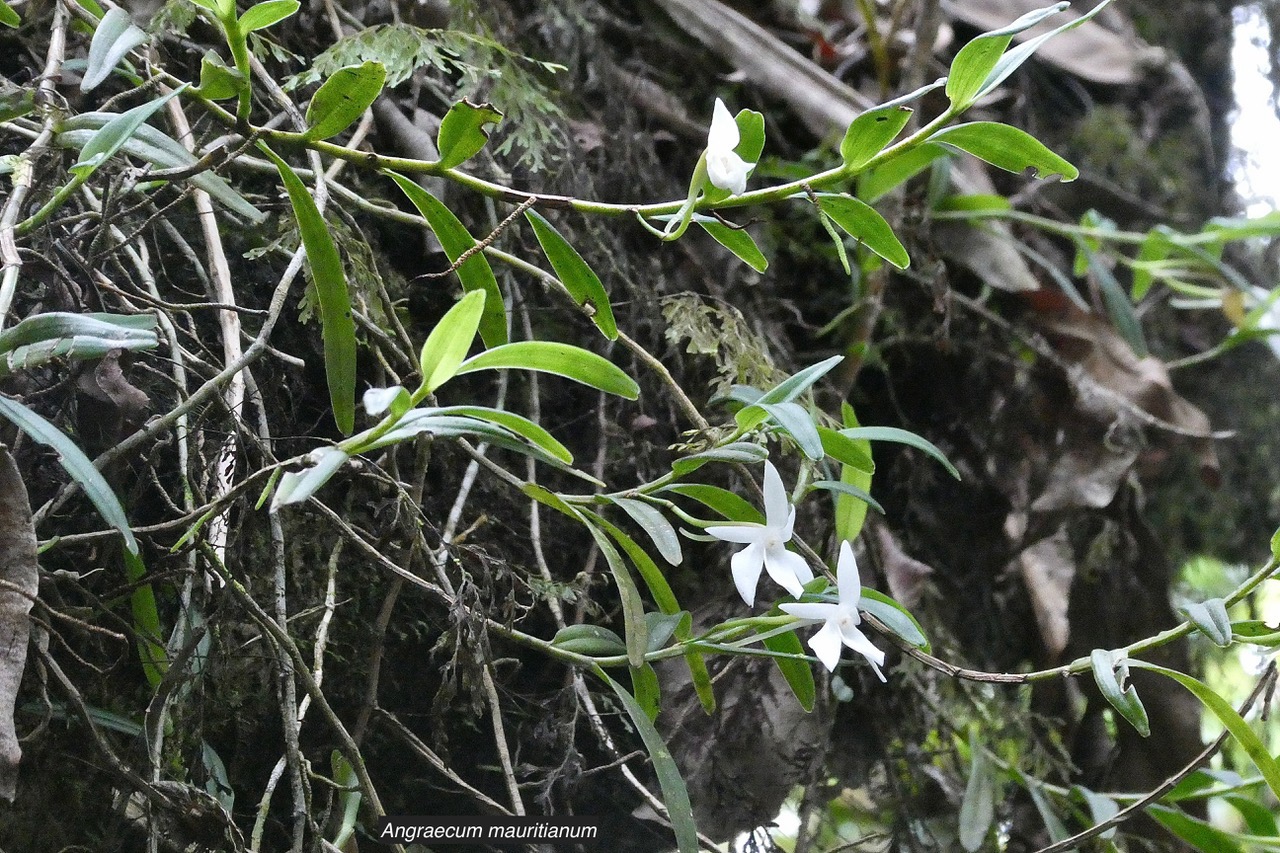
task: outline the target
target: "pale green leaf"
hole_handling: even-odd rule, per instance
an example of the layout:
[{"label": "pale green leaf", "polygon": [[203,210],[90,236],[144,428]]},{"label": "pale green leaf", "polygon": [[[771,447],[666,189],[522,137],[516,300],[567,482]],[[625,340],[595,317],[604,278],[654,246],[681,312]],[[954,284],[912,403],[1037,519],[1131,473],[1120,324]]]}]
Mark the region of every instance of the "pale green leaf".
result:
[{"label": "pale green leaf", "polygon": [[92,462],[77,445],[60,430],[29,407],[0,394],[0,415],[9,420],[37,443],[51,447],[57,454],[59,463],[80,486],[103,518],[122,534],[126,549],[132,554],[139,554],[138,545],[132,532],[125,512],[114,492]]},{"label": "pale green leaf", "polygon": [[499,123],[503,114],[489,103],[477,104],[464,100],[453,105],[442,119],[437,136],[438,164],[441,168],[452,168],[468,160],[482,149],[488,140],[486,125]]},{"label": "pale green leaf", "polygon": [[462,374],[488,369],[526,369],[554,374],[627,399],[637,399],[640,387],[619,368],[600,356],[578,347],[556,342],[534,341],[522,341],[495,347],[471,357],[462,363],[457,373]]},{"label": "pale green leaf", "polygon": [[485,290],[475,290],[468,293],[444,315],[429,335],[420,352],[419,366],[422,379],[421,394],[432,393],[455,376],[473,341],[483,315],[486,299]]},{"label": "pale green leaf", "polygon": [[621,508],[645,531],[662,557],[671,565],[679,565],[682,560],[682,551],[678,535],[671,524],[656,507],[642,501],[623,498],[611,498],[612,502]]},{"label": "pale green leaf", "polygon": [[289,17],[296,13],[300,7],[298,0],[266,0],[249,8],[239,19],[239,26],[241,33],[246,35],[251,32],[269,27],[276,23]]},{"label": "pale green leaf", "polygon": [[147,34],[133,24],[129,14],[122,7],[112,6],[97,25],[91,42],[84,75],[80,84],[80,90],[86,93],[102,83],[128,52],[146,42]]}]

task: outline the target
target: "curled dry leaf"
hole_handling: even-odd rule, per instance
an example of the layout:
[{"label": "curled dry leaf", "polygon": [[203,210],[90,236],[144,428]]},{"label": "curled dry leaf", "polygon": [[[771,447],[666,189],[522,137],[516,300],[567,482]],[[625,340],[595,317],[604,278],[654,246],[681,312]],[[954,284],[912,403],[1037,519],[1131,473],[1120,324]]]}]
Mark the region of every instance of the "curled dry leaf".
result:
[{"label": "curled dry leaf", "polygon": [[30,629],[29,612],[38,590],[37,543],[28,496],[17,467],[7,448],[0,444],[0,581],[4,582],[0,589],[0,797],[12,802],[16,794],[17,774],[21,753],[14,722],[16,698],[25,665]]}]

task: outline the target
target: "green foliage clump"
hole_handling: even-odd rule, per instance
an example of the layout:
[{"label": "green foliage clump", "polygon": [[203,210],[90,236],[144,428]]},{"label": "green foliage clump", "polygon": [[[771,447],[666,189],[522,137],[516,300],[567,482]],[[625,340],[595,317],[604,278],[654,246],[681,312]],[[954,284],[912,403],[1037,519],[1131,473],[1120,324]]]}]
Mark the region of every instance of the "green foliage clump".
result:
[{"label": "green foliage clump", "polygon": [[388,88],[398,86],[420,69],[430,68],[456,79],[456,90],[448,94],[453,100],[483,96],[505,114],[505,133],[493,152],[500,156],[517,150],[523,163],[535,172],[542,169],[559,141],[556,121],[563,113],[536,72],[552,73],[562,70],[564,66],[519,54],[487,35],[448,29],[428,29],[405,24],[376,25],[339,40],[316,57],[310,68],[288,79],[286,89],[318,83],[340,68],[378,60],[386,67]]}]

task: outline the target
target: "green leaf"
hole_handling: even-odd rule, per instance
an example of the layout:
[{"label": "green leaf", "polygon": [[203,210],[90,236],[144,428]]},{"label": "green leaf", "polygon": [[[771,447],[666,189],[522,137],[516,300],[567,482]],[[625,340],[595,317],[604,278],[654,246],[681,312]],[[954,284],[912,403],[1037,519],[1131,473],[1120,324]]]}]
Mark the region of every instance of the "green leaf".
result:
[{"label": "green leaf", "polygon": [[421,395],[430,394],[455,376],[473,341],[483,315],[486,299],[485,290],[476,290],[468,293],[444,315],[429,335],[420,352],[419,367],[422,378]]},{"label": "green leaf", "polygon": [[557,494],[536,483],[525,483],[520,487],[523,493],[543,504],[552,508],[574,520],[579,522],[583,521],[582,515]]},{"label": "green leaf", "polygon": [[646,663],[639,667],[631,667],[632,687],[636,700],[651,722],[656,720],[659,713],[661,692],[657,675],[650,664]]},{"label": "green leaf", "polygon": [[551,456],[567,465],[573,462],[573,455],[565,446],[540,425],[516,413],[482,406],[446,406],[436,411],[439,415],[462,415],[493,423],[528,440]]},{"label": "green leaf", "polygon": [[299,503],[308,499],[322,486],[337,473],[350,458],[348,454],[335,447],[321,447],[310,452],[306,458],[309,466],[297,471],[286,471],[280,480],[271,504],[270,511],[275,512],[282,506]]},{"label": "green leaf", "polygon": [[196,91],[202,96],[215,101],[237,97],[246,83],[244,75],[236,68],[225,65],[217,54],[212,51],[207,51],[202,58],[200,78],[200,85]]},{"label": "green leaf", "polygon": [[[146,124],[135,127],[133,134],[125,140],[119,149],[126,154],[148,162],[162,169],[187,168],[197,165],[196,157],[176,141],[159,130]],[[263,222],[267,216],[246,200],[223,179],[211,171],[205,170],[187,179],[188,182],[204,190],[228,209],[255,224]],[[62,122],[61,129],[54,142],[61,147],[84,149],[106,125],[120,117],[116,113],[92,112],[75,115]]]},{"label": "green leaf", "polygon": [[453,168],[468,160],[482,149],[488,141],[488,134],[484,126],[499,122],[503,114],[488,103],[474,104],[466,99],[453,105],[442,119],[437,138],[437,146],[440,156],[438,164],[441,168]]},{"label": "green leaf", "polygon": [[138,555],[138,545],[129,525],[128,519],[116,495],[98,470],[78,446],[55,426],[28,407],[0,394],[0,415],[7,419],[36,442],[51,447],[57,453],[59,463],[80,486],[103,518],[122,534],[127,552]]},{"label": "green leaf", "polygon": [[768,452],[766,448],[747,442],[735,442],[700,453],[677,459],[672,463],[672,469],[677,477],[682,477],[713,461],[732,463],[758,463],[768,458]]},{"label": "green leaf", "polygon": [[299,228],[319,302],[326,377],[335,421],[340,431],[347,436],[354,430],[357,344],[350,296],[342,263],[328,226],[302,181],[287,163],[262,143],[258,146],[276,166],[287,191]]},{"label": "green leaf", "polygon": [[663,559],[673,566],[678,565],[682,562],[683,557],[679,538],[674,528],[658,509],[650,504],[637,500],[621,498],[611,498],[612,502],[622,509],[642,528],[652,541]]},{"label": "green leaf", "polygon": [[[1119,805],[1112,798],[1097,793],[1080,785],[1073,786],[1073,792],[1079,794],[1085,801],[1089,809],[1092,821],[1095,826],[1103,823],[1114,817],[1120,810]],[[1117,827],[1111,827],[1100,834],[1100,838],[1105,840],[1113,838],[1117,832]]]},{"label": "green leaf", "polygon": [[1274,794],[1280,797],[1280,767],[1257,735],[1228,702],[1200,681],[1188,675],[1147,662],[1135,659],[1130,661],[1131,665],[1164,675],[1176,681],[1196,696],[1219,720],[1251,758]]},{"label": "green leaf", "polygon": [[357,776],[351,762],[337,749],[332,749],[330,759],[333,778],[341,789],[338,795],[341,820],[331,844],[335,850],[345,850],[348,842],[354,834],[359,814],[359,807],[363,796],[357,784]]},{"label": "green leaf", "polygon": [[1233,639],[1253,644],[1273,647],[1280,646],[1280,629],[1267,625],[1263,620],[1247,620],[1233,623],[1232,624]]},{"label": "green leaf", "polygon": [[1008,198],[1000,195],[984,194],[967,194],[965,195],[953,195],[947,196],[937,203],[933,209],[940,212],[967,212],[1008,211],[1012,209],[1012,205]]},{"label": "green leaf", "polygon": [[958,52],[952,63],[945,90],[955,112],[959,112],[968,107],[984,89],[1012,40],[1012,36],[1034,26],[1047,17],[1068,8],[1069,3],[1061,2],[1052,6],[1024,14],[1006,27],[980,35],[969,42]]},{"label": "green leaf", "polygon": [[12,9],[5,0],[0,0],[0,25],[15,28],[19,27],[21,23],[21,19],[17,12]]},{"label": "green leaf", "polygon": [[[872,458],[870,441],[865,438],[852,438],[836,431],[820,428],[819,433],[823,436],[825,452],[842,463],[841,467],[840,482],[852,489],[868,494],[871,487],[875,466]],[[854,541],[861,532],[869,504],[852,493],[836,492],[834,518],[837,538],[842,541]],[[846,402],[842,402],[842,421],[846,429],[858,428],[859,424],[853,408]]]},{"label": "green leaf", "polygon": [[875,466],[870,453],[870,443],[865,439],[855,439],[847,437],[837,430],[828,427],[818,426],[818,431],[825,455],[868,474],[874,473]]},{"label": "green leaf", "polygon": [[736,413],[735,419],[740,429],[749,430],[763,422],[769,415],[760,405],[790,402],[812,387],[818,380],[843,360],[843,356],[837,355],[799,371],[759,397],[755,402]]},{"label": "green leaf", "polygon": [[556,342],[534,341],[522,341],[502,345],[478,354],[464,361],[457,372],[459,375],[486,369],[526,369],[554,374],[627,399],[637,399],[640,387],[619,368],[600,356],[578,347]]},{"label": "green leaf", "polygon": [[[638,570],[661,614],[671,615],[683,612],[663,573],[646,551],[638,545],[633,538],[606,519],[593,513],[590,519],[615,540]],[[651,613],[646,615],[646,619],[656,615]]]},{"label": "green leaf", "polygon": [[881,514],[885,514],[883,507],[863,488],[851,483],[828,480],[820,480],[809,484],[806,491],[822,490],[835,493],[842,496],[847,495],[857,500],[861,501]]},{"label": "green leaf", "polygon": [[940,463],[957,480],[961,479],[958,471],[941,450],[924,438],[909,431],[891,427],[856,427],[841,429],[840,433],[847,438],[874,441],[887,441],[905,444],[922,451]]},{"label": "green leaf", "polygon": [[1271,539],[1270,546],[1273,560],[1280,562],[1280,528],[1278,528]]},{"label": "green leaf", "polygon": [[650,653],[659,651],[666,648],[673,636],[687,636],[691,635],[692,615],[687,611],[682,610],[673,613],[649,612],[645,614],[648,632],[648,649]]},{"label": "green leaf", "polygon": [[959,814],[959,840],[962,847],[970,853],[974,853],[982,847],[993,824],[994,814],[996,779],[985,751],[978,739],[976,732],[970,733],[969,747],[971,752],[969,775]]},{"label": "green leaf", "polygon": [[691,649],[685,653],[685,661],[690,671],[691,679],[705,713],[709,715],[714,713],[717,706],[712,681],[703,655],[695,650]]},{"label": "green leaf", "polygon": [[1217,645],[1224,648],[1230,646],[1233,641],[1233,627],[1223,599],[1213,598],[1200,603],[1192,603],[1180,609],[1197,629]]},{"label": "green leaf", "polygon": [[900,269],[908,268],[910,261],[909,255],[884,218],[869,205],[848,195],[818,194],[818,202],[820,209],[848,234],[861,242],[873,252]]},{"label": "green leaf", "polygon": [[1067,829],[1051,806],[1045,794],[1043,786],[1038,782],[1025,778],[1026,788],[1045,826],[1051,841],[1056,843],[1070,837],[1071,833]]},{"label": "green leaf", "polygon": [[730,521],[764,524],[766,519],[759,509],[737,494],[716,486],[701,484],[676,484],[661,488],[660,492],[670,492],[690,498],[702,504]]},{"label": "green leaf", "polygon": [[524,212],[539,243],[564,287],[579,306],[589,306],[592,321],[609,340],[616,340],[619,335],[607,293],[598,277],[581,256],[549,222],[532,208]]},{"label": "green leaf", "polygon": [[873,203],[888,193],[926,169],[936,160],[947,155],[948,151],[944,147],[931,143],[924,143],[891,158],[859,175],[857,184],[858,196],[868,203]]},{"label": "green leaf", "polygon": [[[309,103],[306,116],[308,127],[303,136],[309,140],[323,140],[339,134],[361,117],[382,92],[386,79],[386,68],[381,62],[369,61],[357,66],[349,66],[336,70],[316,92]],[[295,0],[271,0],[271,3],[262,4],[254,9],[277,2],[289,3],[296,6]]]},{"label": "green leaf", "polygon": [[597,667],[596,674],[610,686],[627,712],[650,757],[654,772],[657,776],[669,817],[676,837],[679,853],[698,853],[699,847],[696,828],[687,789],[671,754],[643,708],[623,687]]},{"label": "green leaf", "polygon": [[1037,179],[1059,174],[1064,182],[1074,181],[1079,175],[1078,169],[1022,129],[996,122],[971,122],[946,128],[930,137],[931,142],[946,144],[967,152],[999,168],[1019,174],[1030,168],[1035,168]]},{"label": "green leaf", "polygon": [[1163,228],[1157,227],[1148,232],[1134,260],[1132,275],[1131,298],[1135,302],[1141,299],[1147,293],[1154,282],[1152,267],[1155,263],[1166,259],[1176,247]]},{"label": "green leaf", "polygon": [[591,535],[609,567],[619,594],[625,629],[625,642],[628,661],[632,667],[643,666],[648,643],[648,633],[642,601],[636,584],[620,554],[608,537],[597,524],[598,517],[582,511],[579,516]]},{"label": "green leaf", "polygon": [[507,343],[508,338],[503,298],[492,270],[482,251],[475,251],[476,241],[452,212],[441,202],[413,181],[393,172],[387,172],[424,217],[435,234],[451,263],[455,265],[464,253],[472,252],[465,262],[458,266],[456,270],[465,291],[483,290],[486,294],[485,313],[480,325],[480,334],[487,348]]},{"label": "green leaf", "polygon": [[1144,737],[1150,736],[1150,728],[1148,716],[1135,688],[1131,685],[1123,685],[1128,676],[1128,662],[1110,651],[1096,648],[1091,654],[1091,662],[1093,674],[1100,690],[1109,703]]},{"label": "green leaf", "polygon": [[788,435],[792,438],[810,460],[821,460],[824,456],[823,444],[812,416],[803,406],[793,402],[772,404],[762,402],[756,404]]},{"label": "green leaf", "polygon": [[97,25],[91,42],[84,75],[80,84],[80,91],[88,92],[100,85],[129,51],[146,42],[147,34],[133,24],[129,13],[119,6],[112,6]]},{"label": "green leaf", "polygon": [[27,318],[0,334],[0,376],[41,365],[55,358],[84,359],[100,358],[114,350],[140,351],[155,348],[158,343],[155,330],[156,320],[152,314],[120,315],[96,313],[77,314],[62,312],[45,312]]},{"label": "green leaf", "polygon": [[904,106],[882,106],[863,112],[852,121],[840,145],[840,153],[846,168],[851,170],[859,168],[882,151],[898,135],[909,120],[913,110]]},{"label": "green leaf", "polygon": [[613,657],[626,654],[626,644],[615,632],[605,627],[587,624],[576,624],[560,629],[552,639],[552,645],[567,651],[592,657]]},{"label": "green leaf", "polygon": [[137,648],[143,671],[153,690],[159,686],[168,668],[169,663],[166,649],[163,643],[160,621],[153,586],[145,580],[146,568],[139,554],[127,548],[122,548],[126,580],[134,589],[130,596],[131,613]]},{"label": "green leaf", "polygon": [[1087,265],[1102,292],[1108,315],[1112,323],[1140,359],[1149,355],[1139,320],[1129,296],[1123,289],[1108,266],[1100,261],[1097,255],[1081,240],[1077,238],[1077,248],[1086,260]]},{"label": "green leaf", "polygon": [[1190,817],[1180,810],[1158,805],[1150,805],[1145,811],[1176,836],[1204,853],[1242,853],[1242,848],[1233,835],[1195,818]]},{"label": "green leaf", "polygon": [[707,217],[695,216],[695,222],[714,239],[758,272],[764,272],[768,267],[769,263],[751,236],[744,228],[732,226]]},{"label": "green leaf", "polygon": [[800,639],[793,630],[764,637],[762,643],[767,649],[786,655],[793,655],[797,657],[772,657],[805,712],[811,712],[815,706],[816,696],[816,687],[810,662],[802,657],[806,654]]},{"label": "green leaf", "polygon": [[1280,828],[1277,824],[1276,817],[1268,807],[1253,799],[1237,795],[1227,795],[1222,798],[1237,810],[1244,819],[1251,834],[1269,838],[1275,838],[1280,837]]},{"label": "green leaf", "polygon": [[974,97],[976,101],[996,88],[1018,68],[1045,42],[1057,35],[1080,26],[1092,19],[1095,15],[1112,2],[1112,0],[1104,0],[1091,10],[1075,20],[1069,21],[1046,33],[1026,41],[1003,54],[999,59]]},{"label": "green leaf", "polygon": [[251,32],[269,27],[295,14],[300,7],[298,0],[267,0],[250,7],[239,19],[239,28],[242,34],[246,35]]},{"label": "green leaf", "polygon": [[931,646],[922,628],[914,616],[900,604],[881,592],[868,587],[863,587],[858,608],[875,617],[896,635],[913,646],[927,652],[931,652]]},{"label": "green leaf", "polygon": [[474,414],[463,415],[451,412],[447,409],[423,408],[411,410],[385,434],[371,436],[367,432],[343,442],[343,449],[353,453],[364,453],[394,444],[424,433],[447,438],[466,436],[475,436],[486,442],[524,454],[599,486],[605,485],[588,474],[567,466],[564,462],[521,434],[526,431],[533,435],[547,435],[541,428],[520,416],[482,407],[474,407]]},{"label": "green leaf", "polygon": [[81,150],[79,160],[71,167],[71,171],[82,180],[86,179],[103,163],[120,150],[146,120],[172,98],[178,95],[187,85],[183,84],[167,94],[113,117],[100,127],[88,140]]}]

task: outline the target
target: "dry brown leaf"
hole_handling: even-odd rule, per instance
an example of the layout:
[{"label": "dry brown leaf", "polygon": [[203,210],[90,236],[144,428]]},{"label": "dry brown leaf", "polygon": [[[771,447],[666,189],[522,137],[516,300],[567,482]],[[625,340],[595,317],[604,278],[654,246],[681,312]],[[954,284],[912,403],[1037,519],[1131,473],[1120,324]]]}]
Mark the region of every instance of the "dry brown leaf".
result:
[{"label": "dry brown leaf", "polygon": [[5,582],[0,587],[0,797],[12,802],[15,796],[21,752],[14,721],[17,694],[25,666],[30,630],[29,613],[38,590],[37,543],[28,496],[19,471],[7,448],[0,444],[0,581]]},{"label": "dry brown leaf", "polygon": [[1075,576],[1075,564],[1065,525],[1054,534],[1036,543],[1022,552],[1017,559],[1018,568],[1030,598],[1042,641],[1046,648],[1049,660],[1058,660],[1066,648],[1070,637],[1070,624],[1068,616],[1070,589]]}]

